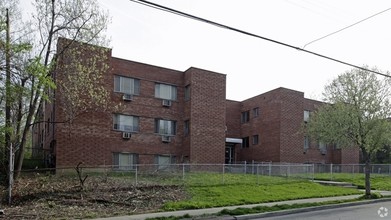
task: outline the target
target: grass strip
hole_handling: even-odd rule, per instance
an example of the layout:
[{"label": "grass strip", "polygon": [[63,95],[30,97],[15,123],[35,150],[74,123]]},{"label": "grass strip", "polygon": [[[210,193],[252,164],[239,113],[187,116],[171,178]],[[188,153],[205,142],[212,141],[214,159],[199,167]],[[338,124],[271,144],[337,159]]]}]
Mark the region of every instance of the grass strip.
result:
[{"label": "grass strip", "polygon": [[339,196],[358,194],[363,193],[355,189],[331,186],[326,186],[307,181],[287,181],[287,182],[276,184],[265,184],[261,185],[249,184],[237,184],[214,186],[202,186],[198,187],[194,186],[187,187],[190,198],[184,201],[170,202],[167,203],[162,207],[163,211],[170,211],[192,209],[198,209],[239,205],[263,203],[300,199]]}]

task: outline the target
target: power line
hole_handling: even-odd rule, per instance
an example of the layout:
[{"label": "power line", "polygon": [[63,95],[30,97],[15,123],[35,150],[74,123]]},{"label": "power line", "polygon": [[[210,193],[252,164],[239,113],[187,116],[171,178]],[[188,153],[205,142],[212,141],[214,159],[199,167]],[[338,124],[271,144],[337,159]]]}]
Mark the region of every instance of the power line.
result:
[{"label": "power line", "polygon": [[143,0],[128,0],[142,5],[143,5],[160,10],[167,12],[184,17],[191,19],[209,24],[221,28],[226,29],[246,35],[272,42],[280,45],[284,46],[304,52],[320,57],[340,63],[346,65],[359,69],[370,72],[386,77],[391,77],[390,75],[385,74],[375,71],[358,66],[344,61],[340,60],[327,56],[295,46],[275,40],[268,38],[252,33],[232,27],[219,23],[209,20],[196,16],[180,11],[161,5],[147,1]]},{"label": "power line", "polygon": [[303,46],[303,49],[310,44],[323,39],[330,36],[340,32],[351,27],[356,25],[369,19],[385,12],[389,10],[391,10],[391,8],[388,8],[384,10],[372,15],[361,20],[354,23],[343,28],[333,32],[324,36],[314,40],[308,43]]}]

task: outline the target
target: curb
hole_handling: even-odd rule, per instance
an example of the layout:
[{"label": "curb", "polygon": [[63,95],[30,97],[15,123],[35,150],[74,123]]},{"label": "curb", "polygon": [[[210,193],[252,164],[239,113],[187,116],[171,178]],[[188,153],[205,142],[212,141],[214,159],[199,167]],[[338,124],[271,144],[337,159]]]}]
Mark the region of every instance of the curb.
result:
[{"label": "curb", "polygon": [[313,207],[302,208],[286,210],[279,211],[254,214],[242,215],[238,216],[234,216],[234,219],[239,220],[248,220],[258,218],[274,217],[279,216],[307,212],[323,210],[353,206],[362,205],[381,202],[387,201],[391,201],[391,198],[381,198],[381,199],[352,202],[336,204],[329,205],[325,205]]}]

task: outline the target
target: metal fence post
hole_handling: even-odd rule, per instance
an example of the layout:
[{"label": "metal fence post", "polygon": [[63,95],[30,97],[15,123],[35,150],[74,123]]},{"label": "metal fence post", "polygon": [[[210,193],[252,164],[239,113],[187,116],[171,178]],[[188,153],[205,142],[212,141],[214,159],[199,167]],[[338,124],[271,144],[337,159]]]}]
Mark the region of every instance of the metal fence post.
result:
[{"label": "metal fence post", "polygon": [[248,162],[244,161],[244,174],[248,173],[247,172],[247,163]]},{"label": "metal fence post", "polygon": [[223,164],[223,186],[224,184],[224,178],[225,168],[225,164]]},{"label": "metal fence post", "polygon": [[334,180],[333,179],[333,165],[331,162],[330,167],[330,181]]},{"label": "metal fence post", "polygon": [[257,181],[257,185],[259,185],[259,164],[257,164],[256,169]]},{"label": "metal fence post", "polygon": [[182,181],[186,180],[185,179],[185,164],[182,164]]},{"label": "metal fence post", "polygon": [[[251,171],[254,175],[254,161],[253,159],[252,169],[251,167]],[[258,169],[258,167],[256,168]],[[258,170],[256,171],[258,172]]]},{"label": "metal fence post", "polygon": [[269,176],[271,176],[272,166],[271,162],[270,164],[269,162]]},{"label": "metal fence post", "polygon": [[352,170],[353,177],[354,179],[355,171],[355,165],[353,163],[352,167],[353,165]]},{"label": "metal fence post", "polygon": [[312,164],[312,181],[314,181],[315,177],[315,164]]},{"label": "metal fence post", "polygon": [[135,175],[135,183],[137,186],[138,182],[138,164],[136,164]]}]

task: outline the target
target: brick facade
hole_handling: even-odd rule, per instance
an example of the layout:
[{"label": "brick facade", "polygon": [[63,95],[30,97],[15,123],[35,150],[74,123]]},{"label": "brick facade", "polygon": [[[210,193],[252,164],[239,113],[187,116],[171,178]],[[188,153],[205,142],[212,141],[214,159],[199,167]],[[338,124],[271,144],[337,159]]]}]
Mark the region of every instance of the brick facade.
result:
[{"label": "brick facade", "polygon": [[[326,145],[324,150],[320,148],[320,143],[310,139],[308,149],[304,149],[304,136],[302,132],[302,128],[304,124],[304,111],[311,112],[324,103],[314,100],[304,98],[304,93],[284,88],[278,88],[273,90],[241,102],[241,112],[250,111],[250,121],[241,124],[241,137],[250,137],[250,143],[248,148],[241,148],[238,156],[237,161],[266,161],[286,163],[359,163],[359,151],[357,148],[349,149],[334,149],[334,146],[330,146]],[[258,144],[251,144],[251,137],[255,135],[259,135],[259,140]],[[259,115],[255,117],[253,109],[259,108]],[[239,113],[237,118],[240,118]]]},{"label": "brick facade", "polygon": [[[335,150],[328,145],[326,153],[321,153],[315,142],[305,152],[303,147],[304,137],[300,132],[303,121],[303,110],[313,111],[321,102],[305,99],[302,92],[281,88],[276,89],[243,101],[226,100],[226,75],[192,67],[184,72],[117,58],[111,56],[111,50],[107,50],[103,59],[109,69],[104,75],[104,87],[109,93],[109,103],[113,106],[122,105],[116,112],[89,110],[78,116],[70,123],[56,123],[38,124],[33,128],[33,145],[46,150],[47,159],[55,155],[57,167],[75,166],[79,161],[91,166],[110,165],[115,163],[114,155],[118,153],[137,155],[137,163],[156,163],[159,156],[170,157],[172,163],[227,163],[227,149],[232,147],[232,162],[247,161],[262,161],[304,163],[330,163],[341,162],[358,163],[358,150]],[[55,99],[41,107],[43,119],[53,122],[65,121],[64,108],[61,90],[55,90]],[[114,76],[128,77],[139,80],[139,93],[133,95],[131,101],[124,101],[122,93],[114,91]],[[113,113],[138,117],[138,131],[132,132],[130,139],[123,139],[123,132],[113,127]],[[176,88],[176,99],[171,101],[171,106],[162,106],[162,99],[155,97],[156,84],[169,85]],[[175,134],[170,136],[170,143],[162,142],[162,136],[155,128],[157,119],[167,120],[175,122]],[[65,52],[60,55],[57,67],[53,75],[56,81],[61,80],[68,70],[64,67],[71,55]],[[226,143],[226,138],[237,140],[248,137],[248,148],[238,143]],[[242,112],[248,112],[248,117],[244,123],[241,119]],[[86,48],[94,46],[75,43],[74,46]],[[60,38],[59,47],[70,41]],[[256,135],[258,143],[252,143]]]}]

